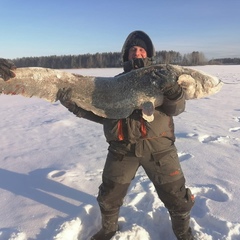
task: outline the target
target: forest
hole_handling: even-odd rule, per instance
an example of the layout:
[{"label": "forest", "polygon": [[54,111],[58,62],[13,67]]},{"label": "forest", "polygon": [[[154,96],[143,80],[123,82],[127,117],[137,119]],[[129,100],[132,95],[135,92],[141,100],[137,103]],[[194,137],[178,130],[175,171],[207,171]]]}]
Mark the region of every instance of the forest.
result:
[{"label": "forest", "polygon": [[[86,54],[72,55],[64,55],[58,56],[54,55],[52,56],[30,57],[17,58],[12,60],[17,67],[41,67],[57,69],[66,69],[89,68],[117,68],[122,66],[121,53],[119,52],[107,52],[105,53]],[[240,64],[240,58],[236,58],[232,59],[231,58],[217,59],[213,59],[208,61],[202,52],[194,51],[191,53],[182,55],[178,52],[174,51],[157,51],[154,60],[156,64],[173,64],[185,66],[191,66],[213,64]]]}]

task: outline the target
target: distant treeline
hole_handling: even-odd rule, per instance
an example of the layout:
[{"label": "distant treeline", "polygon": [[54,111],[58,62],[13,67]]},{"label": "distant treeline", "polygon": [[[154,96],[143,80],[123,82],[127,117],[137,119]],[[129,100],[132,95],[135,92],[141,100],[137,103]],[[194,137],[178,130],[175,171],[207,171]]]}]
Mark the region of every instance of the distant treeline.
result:
[{"label": "distant treeline", "polygon": [[[117,68],[122,66],[121,52],[109,52],[107,53],[86,54],[80,55],[63,55],[59,56],[53,55],[54,56],[31,57],[25,57],[21,58],[13,59],[13,61],[17,67],[41,67],[57,69],[65,69],[88,68]],[[214,64],[240,64],[240,59],[235,60],[233,59],[215,59],[208,61],[205,57],[203,53],[197,51],[187,54],[182,55],[178,52],[172,51],[157,51],[155,60],[157,64],[173,64],[189,66],[197,65]],[[230,62],[234,60],[234,63]]]},{"label": "distant treeline", "polygon": [[239,65],[240,63],[240,58],[222,58],[220,59],[214,59],[209,61],[209,64],[215,64],[230,65]]}]

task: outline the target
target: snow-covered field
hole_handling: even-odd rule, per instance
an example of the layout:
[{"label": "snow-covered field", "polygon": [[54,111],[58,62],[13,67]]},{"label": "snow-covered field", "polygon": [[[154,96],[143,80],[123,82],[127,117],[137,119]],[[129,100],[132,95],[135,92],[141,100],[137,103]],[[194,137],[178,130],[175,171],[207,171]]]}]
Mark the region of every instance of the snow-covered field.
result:
[{"label": "snow-covered field", "polygon": [[[101,182],[101,174],[107,152],[107,147],[101,125],[77,118],[57,102],[52,104],[36,98],[29,99],[18,96],[12,96],[0,95],[0,102],[1,121],[0,126],[0,240],[52,240],[76,240],[79,233],[82,240],[86,240],[100,228],[100,216],[96,199],[98,187]],[[240,234],[240,86],[240,66],[200,66],[195,68],[217,76],[226,83],[220,92],[212,96],[202,99],[188,101],[186,111],[175,118],[178,153],[187,180],[187,184],[192,190],[196,197],[196,203],[192,211],[191,225],[199,239],[210,240],[240,240]],[[119,220],[121,231],[116,234],[113,240],[174,240],[168,214],[162,203],[158,199],[153,187],[141,167],[130,187],[129,191],[121,210]],[[122,69],[82,69],[73,71],[83,75],[112,76],[119,73]]]}]

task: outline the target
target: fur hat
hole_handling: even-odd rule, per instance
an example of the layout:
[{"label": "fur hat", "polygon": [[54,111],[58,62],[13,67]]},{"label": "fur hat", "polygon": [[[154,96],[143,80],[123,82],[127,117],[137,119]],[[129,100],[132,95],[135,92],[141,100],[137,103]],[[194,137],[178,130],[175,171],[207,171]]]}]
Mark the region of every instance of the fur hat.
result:
[{"label": "fur hat", "polygon": [[135,38],[134,41],[130,42],[131,43],[127,46],[126,50],[127,49],[128,52],[130,48],[134,46],[138,46],[144,48],[147,53],[147,46],[145,42],[140,38]]},{"label": "fur hat", "polygon": [[122,49],[122,58],[123,62],[129,61],[128,60],[129,49],[134,46],[139,46],[145,49],[147,53],[147,57],[152,58],[155,56],[155,50],[151,40],[147,34],[145,32],[141,31],[135,31],[131,33],[130,33],[125,41],[123,46]]}]

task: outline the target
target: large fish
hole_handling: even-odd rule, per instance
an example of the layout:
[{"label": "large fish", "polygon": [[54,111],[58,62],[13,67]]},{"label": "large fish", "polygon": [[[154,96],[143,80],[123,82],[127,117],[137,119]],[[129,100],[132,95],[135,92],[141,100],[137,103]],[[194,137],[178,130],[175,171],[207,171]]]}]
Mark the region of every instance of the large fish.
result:
[{"label": "large fish", "polygon": [[[21,95],[28,97],[39,97],[51,102],[57,101],[56,96],[59,89],[64,88],[72,88],[72,99],[77,105],[102,117],[117,119],[125,118],[131,114],[134,109],[144,109],[150,106],[156,107],[161,105],[163,101],[163,94],[160,89],[163,81],[162,74],[163,71],[173,74],[178,82],[183,88],[186,94],[187,99],[201,98],[218,92],[221,88],[223,83],[220,80],[205,73],[188,68],[172,65],[161,64],[135,70],[115,77],[99,77],[83,76],[53,69],[32,67],[33,68],[19,68],[15,70],[16,77],[7,81],[0,80],[0,93],[4,94]],[[147,121],[153,121],[153,116],[144,116]]]}]

